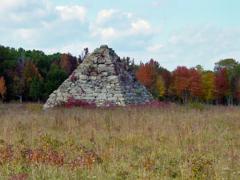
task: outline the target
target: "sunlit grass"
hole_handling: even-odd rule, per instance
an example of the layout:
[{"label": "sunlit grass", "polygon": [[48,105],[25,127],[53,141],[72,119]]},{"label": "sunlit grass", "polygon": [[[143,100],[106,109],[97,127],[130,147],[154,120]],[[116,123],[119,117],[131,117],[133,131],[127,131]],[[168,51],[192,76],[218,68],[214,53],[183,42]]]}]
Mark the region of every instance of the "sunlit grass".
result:
[{"label": "sunlit grass", "polygon": [[20,177],[24,179],[174,179],[240,179],[240,107],[206,106],[187,106],[169,105],[159,108],[146,108],[140,107],[108,109],[83,109],[79,108],[67,109],[57,109],[50,111],[42,111],[42,106],[37,104],[1,104],[0,109],[0,178],[5,179]]}]

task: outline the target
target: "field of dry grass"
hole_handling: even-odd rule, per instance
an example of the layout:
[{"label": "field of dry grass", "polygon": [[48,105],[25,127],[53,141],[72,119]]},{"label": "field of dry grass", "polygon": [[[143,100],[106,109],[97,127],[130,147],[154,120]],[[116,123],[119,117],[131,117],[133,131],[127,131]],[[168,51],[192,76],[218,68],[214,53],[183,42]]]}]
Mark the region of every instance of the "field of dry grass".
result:
[{"label": "field of dry grass", "polygon": [[15,104],[0,104],[0,179],[60,179],[64,180],[71,179],[172,179],[240,179],[240,107],[216,107],[210,106],[202,107],[170,105],[159,108],[133,108],[103,109],[83,109],[79,108],[67,109],[59,109],[43,112],[40,105],[32,104],[19,105]]}]

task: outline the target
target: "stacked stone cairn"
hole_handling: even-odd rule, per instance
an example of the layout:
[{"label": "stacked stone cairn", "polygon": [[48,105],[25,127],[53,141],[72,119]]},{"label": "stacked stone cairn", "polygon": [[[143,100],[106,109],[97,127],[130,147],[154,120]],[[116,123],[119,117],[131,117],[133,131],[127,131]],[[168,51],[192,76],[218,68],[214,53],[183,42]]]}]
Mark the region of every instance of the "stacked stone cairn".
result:
[{"label": "stacked stone cairn", "polygon": [[119,57],[112,49],[105,45],[103,45],[92,53],[86,56],[84,60],[72,74],[61,84],[59,88],[52,93],[47,101],[44,106],[44,109],[46,109],[64,105],[71,99],[86,102],[90,104],[94,104],[98,107],[109,106],[118,106],[135,105],[148,103],[152,101],[153,99],[152,95],[148,92],[146,88],[138,82],[129,66],[126,62],[121,60]]}]

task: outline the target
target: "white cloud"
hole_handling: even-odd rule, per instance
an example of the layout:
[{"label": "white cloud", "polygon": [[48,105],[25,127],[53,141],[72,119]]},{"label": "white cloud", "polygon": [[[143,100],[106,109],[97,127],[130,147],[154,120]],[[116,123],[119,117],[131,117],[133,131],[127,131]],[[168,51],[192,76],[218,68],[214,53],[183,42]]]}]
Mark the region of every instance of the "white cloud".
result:
[{"label": "white cloud", "polygon": [[112,27],[104,27],[106,28],[102,27],[104,28],[98,28],[93,31],[92,34],[93,37],[99,37],[100,39],[107,40],[115,40],[113,39],[118,38],[119,33]]},{"label": "white cloud", "polygon": [[[164,41],[162,40],[164,48],[160,48],[157,52],[149,54],[152,57],[159,60],[160,64],[170,69],[171,70],[175,69],[178,65],[182,65],[190,67],[194,67],[198,64],[204,65],[203,66],[208,69],[212,69],[214,65],[219,59],[230,58],[234,58],[239,60],[240,56],[239,45],[240,39],[235,38],[240,36],[240,28],[221,28],[211,25],[198,25],[200,26],[185,27],[181,28],[170,34],[168,38]],[[149,47],[147,49],[150,53],[151,48]],[[156,45],[159,40],[156,40],[155,43]]]},{"label": "white cloud", "polygon": [[[5,35],[0,36],[0,40],[1,44],[8,46],[19,47],[45,49],[49,48],[58,47],[64,44],[68,44],[74,40],[81,42],[85,40],[89,33],[88,28],[88,23],[76,23],[76,21],[84,22],[86,14],[86,9],[82,6],[77,5],[71,6],[57,6],[53,4],[48,0],[30,0],[32,1],[24,0],[3,0],[3,5],[1,0],[0,5],[0,24],[3,24],[0,28],[0,33]],[[67,28],[62,28],[63,24]]]},{"label": "white cloud", "polygon": [[153,31],[152,31],[150,23],[147,20],[136,17],[130,12],[126,12],[114,9],[104,9],[100,11],[99,12],[95,20],[91,23],[90,28],[91,33],[92,37],[97,38],[98,38],[102,41],[121,41],[121,39],[126,39],[133,40],[137,43],[143,39],[145,39],[143,42],[147,40],[145,38],[145,37],[151,35]]},{"label": "white cloud", "polygon": [[101,37],[104,39],[108,39],[115,38],[117,35],[117,33],[115,29],[111,27],[107,28],[104,28],[100,30]]},{"label": "white cloud", "polygon": [[105,10],[101,10],[98,14],[96,20],[97,23],[102,23],[112,18],[113,16],[117,11],[113,9],[103,9]]},{"label": "white cloud", "polygon": [[2,11],[6,11],[10,9],[17,8],[17,7],[25,5],[27,1],[25,0],[1,0],[0,9]]},{"label": "white cloud", "polygon": [[105,25],[105,23],[109,22],[114,23],[115,20],[115,24],[116,23],[120,22],[121,24],[124,19],[125,23],[128,23],[129,20],[133,20],[134,16],[133,14],[129,12],[125,12],[115,9],[102,9],[104,10],[100,10],[97,15],[95,23],[101,25]]},{"label": "white cloud", "polygon": [[0,20],[1,24],[9,25],[11,26],[20,25],[24,26],[28,22],[34,19],[36,24],[38,22],[37,19],[44,17],[46,17],[49,13],[48,14],[49,10],[48,4],[49,4],[48,0],[30,0],[32,1],[24,0],[1,0],[0,5]]},{"label": "white cloud", "polygon": [[77,5],[73,5],[71,6],[57,6],[56,9],[60,15],[60,17],[64,20],[78,20],[82,22],[86,21],[85,20],[87,11],[85,7]]},{"label": "white cloud", "polygon": [[132,33],[137,34],[145,34],[151,32],[151,26],[149,22],[143,19],[139,19],[131,23],[131,29]]},{"label": "white cloud", "polygon": [[158,47],[150,47],[154,32],[150,24],[147,19],[143,19],[132,12],[128,12],[115,9],[104,9],[98,12],[96,16],[91,16],[87,17],[87,9],[80,4],[56,6],[49,0],[1,0],[0,7],[0,24],[3,24],[0,28],[0,34],[4,34],[0,37],[0,41],[3,45],[17,47],[21,47],[29,49],[33,48],[43,50],[49,53],[60,51],[61,52],[69,52],[75,55],[80,54],[83,48],[88,47],[94,49],[102,44],[106,43],[118,51],[126,52],[126,55],[132,56],[136,54],[140,54],[146,52],[146,48],[148,47],[150,51],[157,51]]}]

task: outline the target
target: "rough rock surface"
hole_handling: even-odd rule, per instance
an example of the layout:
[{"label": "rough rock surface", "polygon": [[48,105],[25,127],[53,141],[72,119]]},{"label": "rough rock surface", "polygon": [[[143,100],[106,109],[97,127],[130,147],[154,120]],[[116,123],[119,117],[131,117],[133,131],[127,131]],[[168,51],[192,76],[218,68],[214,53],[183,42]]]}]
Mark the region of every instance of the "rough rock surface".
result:
[{"label": "rough rock surface", "polygon": [[126,63],[122,61],[112,49],[105,45],[103,45],[92,53],[86,57],[82,64],[62,83],[59,88],[52,93],[44,106],[44,110],[50,108],[63,105],[71,98],[72,98],[93,104],[97,106],[115,105],[124,106],[130,104],[143,104],[149,102],[153,99],[151,94],[147,91],[145,87],[138,82]]}]

